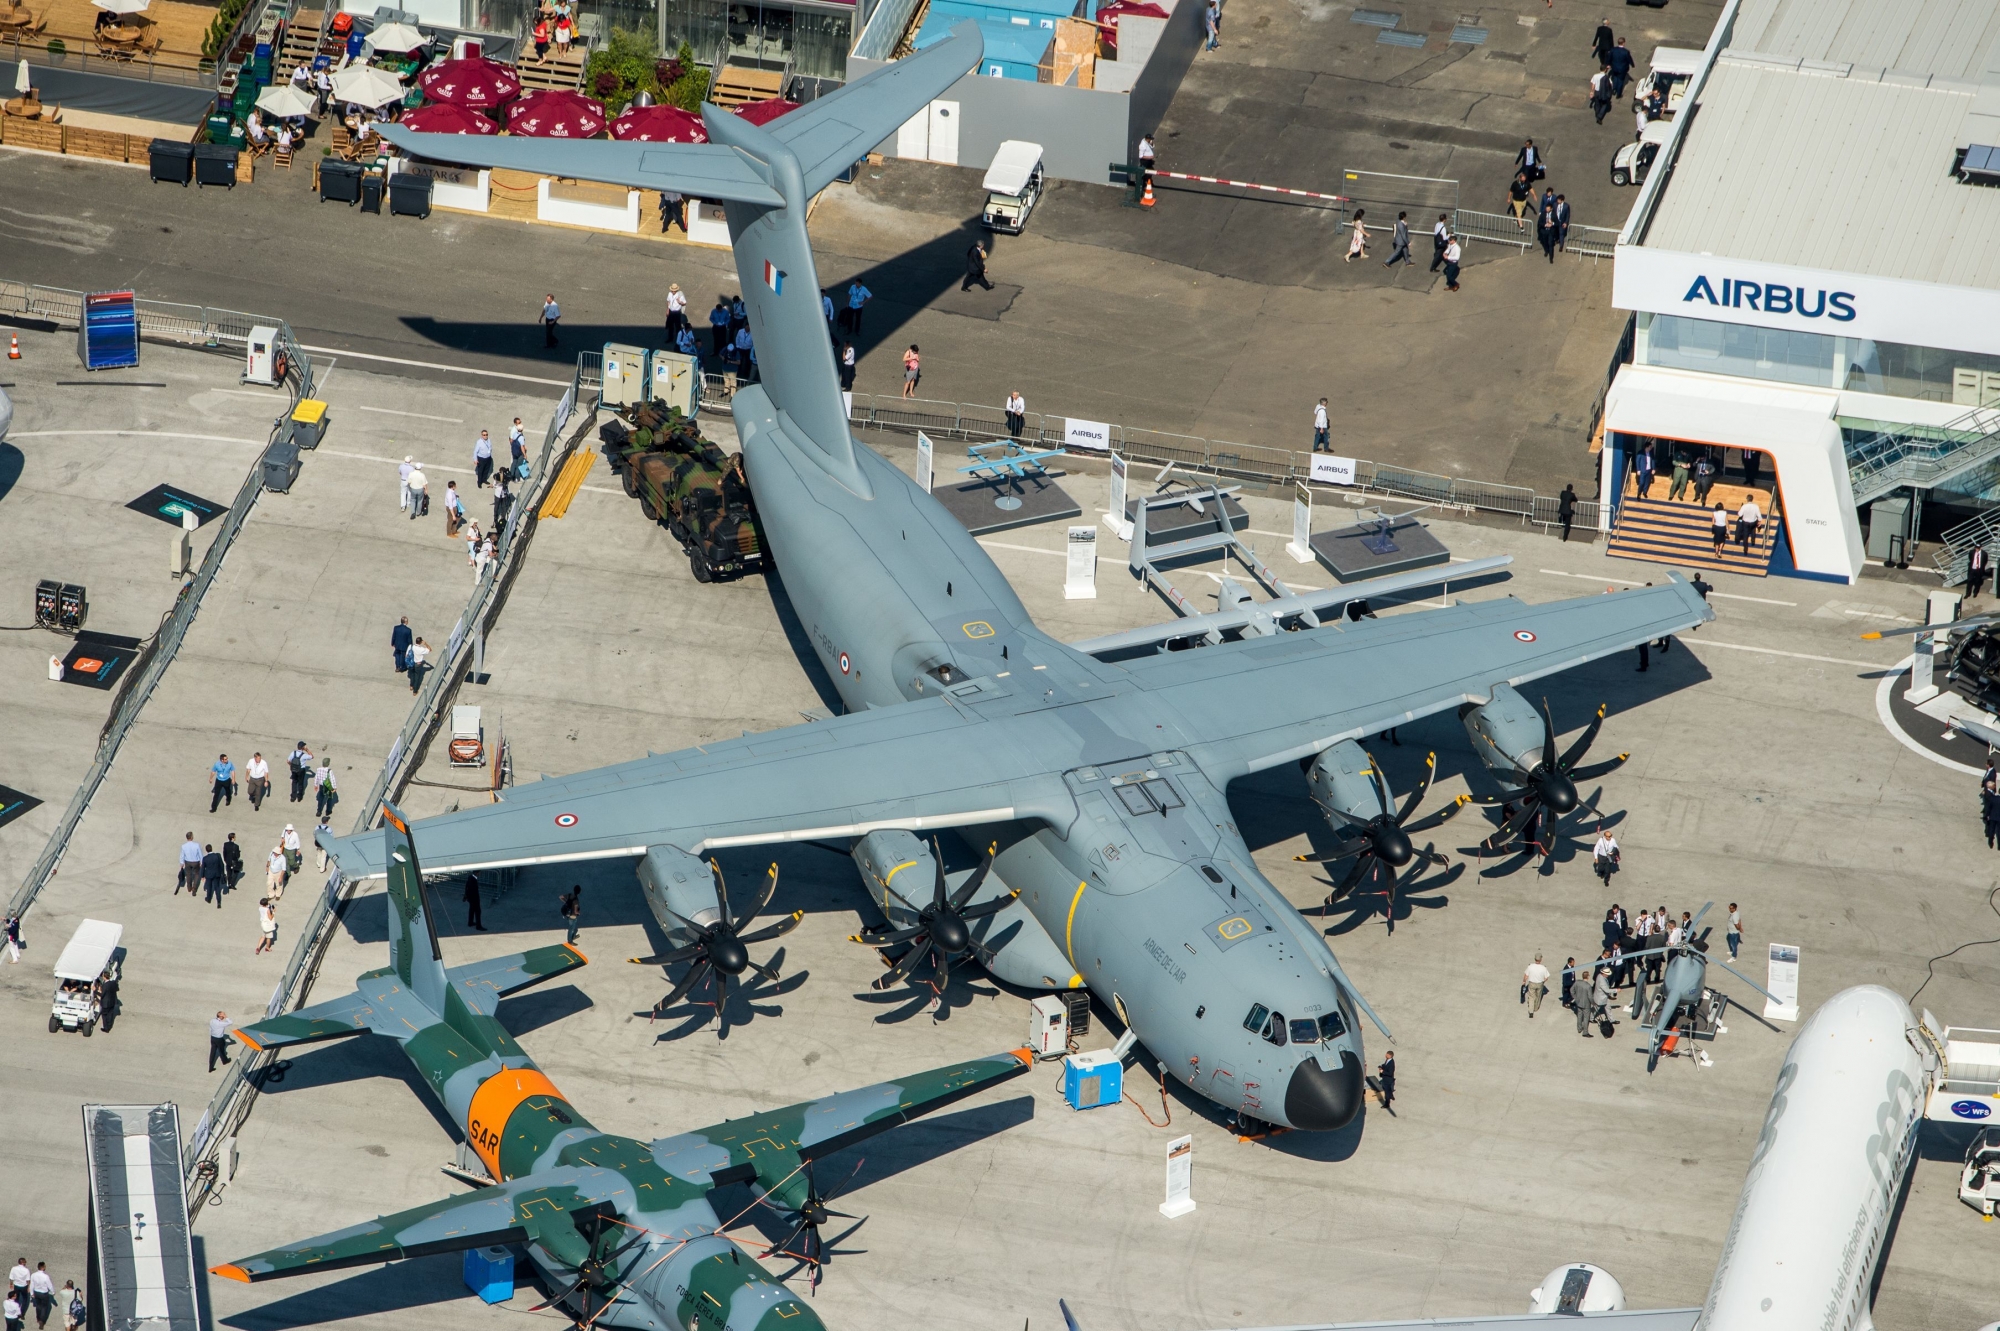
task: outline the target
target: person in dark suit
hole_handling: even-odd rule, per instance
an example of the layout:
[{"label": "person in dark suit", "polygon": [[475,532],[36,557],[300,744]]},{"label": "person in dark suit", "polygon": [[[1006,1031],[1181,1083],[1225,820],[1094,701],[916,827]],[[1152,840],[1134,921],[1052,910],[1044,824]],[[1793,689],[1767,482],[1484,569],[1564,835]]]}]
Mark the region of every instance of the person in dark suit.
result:
[{"label": "person in dark suit", "polygon": [[225,888],[227,870],[223,856],[210,844],[205,847],[205,853],[201,862],[201,871],[204,900],[211,901],[220,909]]},{"label": "person in dark suit", "polygon": [[1634,64],[1634,59],[1623,38],[1618,38],[1604,62],[1611,72],[1614,99],[1622,99],[1626,84],[1630,77]]},{"label": "person in dark suit", "polygon": [[1596,63],[1600,68],[1609,62],[1610,54],[1615,45],[1613,32],[1607,17],[1601,19],[1594,36],[1592,49]]},{"label": "person in dark suit", "polygon": [[1546,178],[1546,166],[1542,155],[1531,139],[1526,139],[1523,146],[1516,156],[1516,163],[1519,170],[1525,173],[1531,184]]},{"label": "person in dark suit", "polygon": [[1382,1108],[1386,1111],[1393,1113],[1391,1106],[1394,1098],[1396,1069],[1393,1050],[1388,1050],[1378,1069],[1378,1093]]},{"label": "person in dark suit", "polygon": [[1571,211],[1564,195],[1559,193],[1555,197],[1554,212],[1556,231],[1556,246],[1566,252],[1566,242],[1571,220]]},{"label": "person in dark suit", "polygon": [[1975,545],[1969,555],[1966,600],[1976,599],[1979,595],[1987,573],[1988,561],[1987,553],[1983,545]]},{"label": "person in dark suit", "polygon": [[1561,527],[1561,539],[1566,543],[1570,538],[1577,497],[1573,483],[1567,483],[1558,498],[1558,516]]},{"label": "person in dark suit", "polygon": [[482,906],[480,894],[480,885],[476,873],[468,873],[463,892],[463,899],[468,908],[468,928],[480,931],[486,931],[482,918]]},{"label": "person in dark suit", "polygon": [[408,650],[413,640],[413,635],[408,623],[407,617],[402,617],[397,625],[392,630],[391,640],[393,661],[393,668],[398,674],[406,671],[408,666],[407,659]]},{"label": "person in dark suit", "polygon": [[976,284],[989,291],[993,289],[993,285],[987,277],[986,273],[987,251],[982,243],[975,241],[969,248],[966,255],[966,273],[961,285],[961,292],[966,291]]}]

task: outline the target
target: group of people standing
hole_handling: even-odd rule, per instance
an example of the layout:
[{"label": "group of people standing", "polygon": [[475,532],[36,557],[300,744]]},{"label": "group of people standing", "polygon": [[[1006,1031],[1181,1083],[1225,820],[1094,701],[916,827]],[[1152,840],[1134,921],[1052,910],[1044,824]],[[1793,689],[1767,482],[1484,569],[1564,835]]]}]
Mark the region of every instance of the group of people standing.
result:
[{"label": "group of people standing", "polygon": [[1517,170],[1508,188],[1508,210],[1519,230],[1526,230],[1528,217],[1533,216],[1537,240],[1551,264],[1557,250],[1565,250],[1571,223],[1571,211],[1564,195],[1545,185],[1538,190],[1536,186],[1545,180],[1547,175],[1546,159],[1532,139],[1527,139],[1516,157]]},{"label": "group of people standing", "polygon": [[[1641,1016],[1647,986],[1660,984],[1667,961],[1679,949],[1690,946],[1706,951],[1706,939],[1696,934],[1691,913],[1684,911],[1676,918],[1663,905],[1632,918],[1615,902],[1602,922],[1602,945],[1597,958],[1580,963],[1574,956],[1567,958],[1560,974],[1560,1003],[1575,1014],[1578,1033],[1589,1039],[1594,1027],[1610,1025],[1609,1011],[1621,988],[1635,989],[1630,1015]],[[1520,998],[1533,1018],[1547,992],[1552,973],[1538,952],[1523,974]],[[1730,901],[1725,924],[1725,940],[1732,962],[1738,958],[1743,934],[1743,915],[1738,903]]]}]

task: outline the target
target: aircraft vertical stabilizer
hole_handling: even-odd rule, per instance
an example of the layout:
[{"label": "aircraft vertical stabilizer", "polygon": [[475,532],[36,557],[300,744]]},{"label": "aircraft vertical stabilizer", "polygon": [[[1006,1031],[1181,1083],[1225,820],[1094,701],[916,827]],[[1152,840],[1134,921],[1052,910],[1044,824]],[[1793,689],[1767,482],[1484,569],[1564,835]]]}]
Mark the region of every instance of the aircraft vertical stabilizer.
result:
[{"label": "aircraft vertical stabilizer", "polygon": [[434,923],[429,916],[422,881],[422,874],[406,819],[394,806],[385,802],[383,831],[387,869],[391,970],[433,1013],[444,1013],[447,980]]}]

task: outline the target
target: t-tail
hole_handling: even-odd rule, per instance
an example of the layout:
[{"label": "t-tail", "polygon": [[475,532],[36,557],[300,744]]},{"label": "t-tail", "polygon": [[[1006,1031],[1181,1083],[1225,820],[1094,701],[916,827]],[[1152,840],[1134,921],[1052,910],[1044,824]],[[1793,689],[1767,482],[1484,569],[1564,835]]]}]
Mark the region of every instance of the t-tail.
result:
[{"label": "t-tail", "polygon": [[766,393],[787,436],[844,487],[867,498],[873,494],[857,463],[822,308],[806,225],[806,208],[815,195],[874,149],[977,64],[984,50],[977,24],[968,19],[943,40],[761,127],[710,104],[701,108],[710,143],[694,144],[499,138],[417,133],[386,125],[383,135],[400,148],[428,159],[675,192],[724,203],[748,322]]},{"label": "t-tail", "polygon": [[420,865],[407,821],[394,806],[385,801],[383,805],[391,969],[397,978],[431,1011],[442,1016],[446,1010],[446,975],[434,922],[428,910]]}]

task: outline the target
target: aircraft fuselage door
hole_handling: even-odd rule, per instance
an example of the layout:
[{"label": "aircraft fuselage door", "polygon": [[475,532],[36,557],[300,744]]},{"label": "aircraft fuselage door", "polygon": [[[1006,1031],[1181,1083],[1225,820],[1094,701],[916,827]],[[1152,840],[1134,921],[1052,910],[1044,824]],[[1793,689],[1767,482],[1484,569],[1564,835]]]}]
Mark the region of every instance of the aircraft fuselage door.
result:
[{"label": "aircraft fuselage door", "polygon": [[954,101],[935,100],[929,104],[928,152],[929,161],[954,166],[958,164],[960,103]]}]

